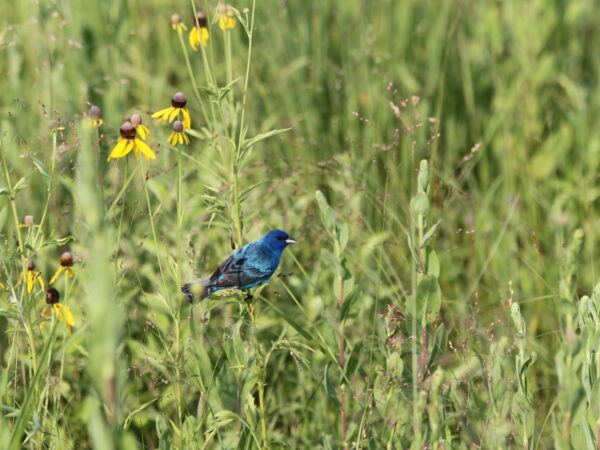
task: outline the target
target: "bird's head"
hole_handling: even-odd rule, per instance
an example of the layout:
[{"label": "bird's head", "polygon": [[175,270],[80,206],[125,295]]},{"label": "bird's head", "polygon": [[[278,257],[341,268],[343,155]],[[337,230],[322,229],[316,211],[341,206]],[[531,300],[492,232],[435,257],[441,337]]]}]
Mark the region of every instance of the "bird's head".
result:
[{"label": "bird's head", "polygon": [[296,240],[289,236],[286,232],[279,230],[272,230],[260,239],[264,242],[263,243],[271,248],[280,252],[284,250],[287,245],[291,244],[296,243]]}]

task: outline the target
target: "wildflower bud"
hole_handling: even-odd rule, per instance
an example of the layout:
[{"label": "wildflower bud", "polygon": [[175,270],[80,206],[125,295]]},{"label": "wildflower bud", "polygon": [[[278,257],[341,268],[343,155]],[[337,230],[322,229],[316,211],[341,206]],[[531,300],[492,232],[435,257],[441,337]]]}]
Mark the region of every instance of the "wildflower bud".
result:
[{"label": "wildflower bud", "polygon": [[136,113],[131,115],[131,119],[130,119],[133,126],[137,126],[142,124],[142,119],[140,115]]},{"label": "wildflower bud", "polygon": [[49,304],[54,304],[59,303],[60,298],[60,294],[59,293],[55,288],[49,288],[46,293],[46,303]]},{"label": "wildflower bud", "polygon": [[182,121],[177,120],[175,121],[174,121],[172,126],[173,132],[178,133],[183,132],[184,127]]},{"label": "wildflower bud", "polygon": [[101,108],[95,105],[92,105],[89,110],[88,113],[88,115],[91,119],[98,120],[102,118]]},{"label": "wildflower bud", "polygon": [[195,22],[194,26],[198,26],[201,28],[206,28],[207,26],[207,18],[206,14],[202,12],[198,12],[196,15]]},{"label": "wildflower bud", "polygon": [[171,17],[171,24],[175,26],[180,24],[181,23],[181,19],[179,15],[177,14],[173,14]]},{"label": "wildflower bud", "polygon": [[415,221],[419,216],[426,217],[429,211],[430,206],[429,201],[427,197],[424,193],[419,193],[411,199],[410,206],[411,213]]},{"label": "wildflower bud", "polygon": [[426,193],[428,188],[430,179],[429,164],[427,160],[423,159],[420,163],[418,178],[418,193]]},{"label": "wildflower bud", "polygon": [[233,11],[231,7],[232,6],[230,6],[226,4],[220,3],[218,6],[217,10],[217,14],[220,15],[225,15]]},{"label": "wildflower bud", "polygon": [[33,226],[34,224],[34,216],[30,215],[26,215],[24,219],[24,225],[27,226]]},{"label": "wildflower bud", "polygon": [[68,267],[73,266],[73,258],[71,253],[69,252],[65,252],[61,255],[60,260],[60,262],[61,266]]},{"label": "wildflower bud", "polygon": [[136,135],[136,130],[134,126],[133,126],[131,122],[125,122],[121,125],[120,130],[120,134],[123,139],[134,139]]},{"label": "wildflower bud", "polygon": [[172,98],[172,99],[171,103],[173,107],[178,108],[182,108],[186,106],[187,102],[186,98],[184,94],[180,92],[177,92]]},{"label": "wildflower bud", "polygon": [[58,120],[52,120],[48,122],[48,127],[50,131],[57,131],[61,129],[62,129]]},{"label": "wildflower bud", "polygon": [[33,260],[31,259],[29,259],[27,265],[28,272],[29,271],[34,271],[36,268],[36,266]]}]

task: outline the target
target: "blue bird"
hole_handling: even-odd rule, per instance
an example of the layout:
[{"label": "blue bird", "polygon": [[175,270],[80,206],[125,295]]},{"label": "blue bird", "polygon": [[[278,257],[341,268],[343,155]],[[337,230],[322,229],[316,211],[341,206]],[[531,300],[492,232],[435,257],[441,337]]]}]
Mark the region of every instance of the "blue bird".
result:
[{"label": "blue bird", "polygon": [[233,288],[244,290],[267,283],[279,265],[282,252],[288,245],[297,242],[285,232],[277,229],[271,231],[258,240],[250,243],[234,251],[230,257],[223,261],[209,278],[193,283],[183,285],[181,289],[191,303],[194,299],[194,295],[200,294],[200,301],[219,290]]}]

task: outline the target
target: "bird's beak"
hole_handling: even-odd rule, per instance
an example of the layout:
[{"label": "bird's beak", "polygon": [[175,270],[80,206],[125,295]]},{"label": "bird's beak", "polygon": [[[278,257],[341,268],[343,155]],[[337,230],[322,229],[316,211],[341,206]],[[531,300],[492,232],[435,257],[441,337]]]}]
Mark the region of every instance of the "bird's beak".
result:
[{"label": "bird's beak", "polygon": [[296,240],[290,237],[289,237],[285,240],[286,244],[293,244],[297,242]]}]

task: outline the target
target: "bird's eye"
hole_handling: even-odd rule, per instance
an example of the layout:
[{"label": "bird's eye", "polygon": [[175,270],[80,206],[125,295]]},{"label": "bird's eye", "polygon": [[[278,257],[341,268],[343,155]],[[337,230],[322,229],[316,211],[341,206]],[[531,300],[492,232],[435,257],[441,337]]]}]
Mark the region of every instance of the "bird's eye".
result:
[{"label": "bird's eye", "polygon": [[286,239],[282,236],[277,236],[277,239],[280,240],[284,240]]}]

